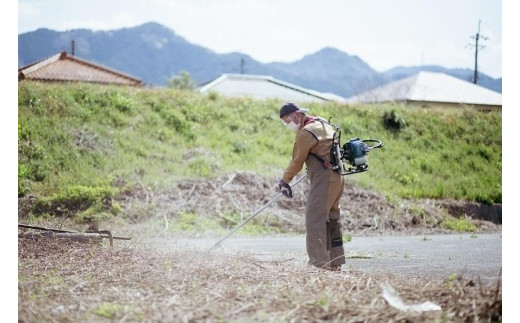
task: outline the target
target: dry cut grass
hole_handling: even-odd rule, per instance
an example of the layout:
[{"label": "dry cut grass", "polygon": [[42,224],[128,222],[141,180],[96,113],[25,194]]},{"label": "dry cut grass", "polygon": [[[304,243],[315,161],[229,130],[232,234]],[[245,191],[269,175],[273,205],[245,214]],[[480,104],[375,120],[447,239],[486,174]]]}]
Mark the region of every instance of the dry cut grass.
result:
[{"label": "dry cut grass", "polygon": [[[128,322],[316,322],[324,321],[337,322],[446,321],[501,321],[502,292],[501,283],[487,286],[458,277],[442,283],[436,283],[387,275],[377,276],[356,272],[331,272],[279,260],[267,261],[257,259],[248,254],[231,255],[195,250],[173,250],[165,252],[117,243],[114,247],[78,243],[61,240],[37,240],[19,239],[18,246],[19,279],[18,284],[18,319],[24,322],[58,321],[63,322],[107,321]],[[422,312],[403,311],[391,306],[382,295],[382,285],[387,282],[393,286],[405,303],[420,303],[429,301],[441,306],[441,310]]]}]

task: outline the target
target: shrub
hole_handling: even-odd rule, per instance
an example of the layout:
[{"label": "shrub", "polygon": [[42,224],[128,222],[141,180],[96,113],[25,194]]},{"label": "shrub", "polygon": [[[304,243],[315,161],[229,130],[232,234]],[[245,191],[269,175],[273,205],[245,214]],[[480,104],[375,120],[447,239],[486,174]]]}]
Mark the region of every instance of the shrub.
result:
[{"label": "shrub", "polygon": [[210,91],[208,95],[208,99],[212,101],[216,101],[219,97],[219,94],[218,93],[214,91]]},{"label": "shrub", "polygon": [[407,124],[404,118],[398,113],[394,110],[390,110],[392,111],[385,111],[383,117],[383,123],[386,128],[390,130],[399,130],[405,127]]},{"label": "shrub", "polygon": [[192,90],[196,88],[197,84],[191,77],[190,73],[186,71],[181,71],[180,75],[174,76],[168,81],[168,86],[175,89],[184,90]]}]

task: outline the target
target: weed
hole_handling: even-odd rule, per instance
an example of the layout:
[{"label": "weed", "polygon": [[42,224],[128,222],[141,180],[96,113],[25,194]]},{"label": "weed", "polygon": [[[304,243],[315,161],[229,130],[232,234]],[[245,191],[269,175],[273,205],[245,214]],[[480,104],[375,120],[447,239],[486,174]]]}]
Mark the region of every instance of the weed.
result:
[{"label": "weed", "polygon": [[316,305],[322,307],[326,306],[329,302],[329,296],[327,295],[323,295],[317,300],[315,302]]},{"label": "weed", "polygon": [[200,230],[202,225],[202,219],[199,219],[199,218],[196,214],[192,213],[185,212],[181,212],[176,219],[176,221],[173,227],[175,231],[184,232],[195,232]]},{"label": "weed", "polygon": [[461,217],[457,219],[449,218],[444,218],[441,223],[441,227],[451,230],[459,232],[473,232],[477,229],[475,225],[469,220],[463,217]]},{"label": "weed", "polygon": [[190,174],[199,177],[206,177],[210,176],[213,172],[212,171],[212,166],[206,158],[202,157],[197,157],[189,162],[186,166],[188,166],[186,168],[187,174]]},{"label": "weed", "polygon": [[422,206],[412,205],[409,210],[411,214],[417,215],[423,218],[425,217],[426,213],[426,211],[424,207]]},{"label": "weed", "polygon": [[458,275],[455,273],[451,273],[453,274],[450,274],[447,278],[445,282],[445,284],[449,287],[453,286],[454,281],[458,279]]},{"label": "weed", "polygon": [[115,95],[111,97],[112,102],[110,103],[114,106],[120,111],[123,112],[128,112],[131,110],[132,106],[132,102],[128,97],[124,96],[120,93],[116,93]]},{"label": "weed", "polygon": [[114,318],[114,317],[122,308],[122,306],[118,304],[101,303],[95,311],[95,314],[102,317],[110,319]]}]

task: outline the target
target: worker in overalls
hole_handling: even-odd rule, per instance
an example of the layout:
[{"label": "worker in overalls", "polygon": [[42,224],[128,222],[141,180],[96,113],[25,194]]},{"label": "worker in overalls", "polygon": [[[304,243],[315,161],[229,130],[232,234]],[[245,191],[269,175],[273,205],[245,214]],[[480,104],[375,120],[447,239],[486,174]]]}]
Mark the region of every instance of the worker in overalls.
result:
[{"label": "worker in overalls", "polygon": [[279,188],[288,198],[292,198],[292,191],[289,183],[302,169],[305,162],[310,182],[310,190],[308,194],[305,214],[306,236],[306,246],[310,265],[330,270],[340,271],[345,261],[340,220],[340,199],[343,193],[345,178],[330,168],[330,153],[335,129],[322,118],[307,115],[308,110],[301,108],[294,103],[290,102],[283,105],[280,110],[280,117],[285,125],[297,133],[296,134],[291,160],[285,170],[282,178],[279,182]]}]

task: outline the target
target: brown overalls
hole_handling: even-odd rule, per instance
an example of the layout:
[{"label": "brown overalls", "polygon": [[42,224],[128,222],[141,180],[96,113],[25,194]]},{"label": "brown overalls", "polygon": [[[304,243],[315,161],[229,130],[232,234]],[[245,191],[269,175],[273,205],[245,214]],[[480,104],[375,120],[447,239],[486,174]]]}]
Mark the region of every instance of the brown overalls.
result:
[{"label": "brown overalls", "polygon": [[298,131],[293,148],[293,156],[283,175],[284,182],[289,183],[293,178],[303,167],[303,163],[306,164],[311,186],[307,199],[305,219],[307,233],[306,238],[307,251],[310,264],[320,267],[337,266],[345,263],[340,216],[340,199],[342,195],[345,181],[343,177],[329,168],[325,168],[317,158],[308,153],[314,153],[326,161],[330,161],[330,150],[334,131],[333,127],[312,117],[307,117],[303,128]]}]

